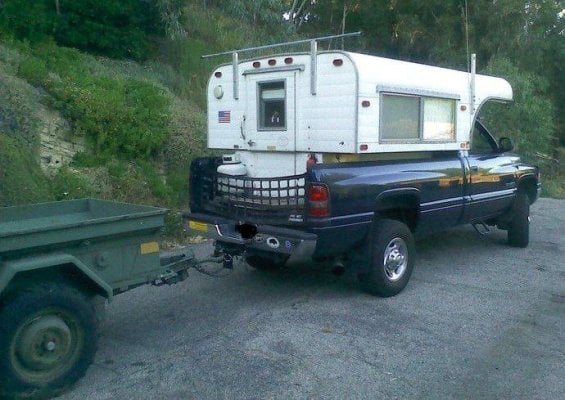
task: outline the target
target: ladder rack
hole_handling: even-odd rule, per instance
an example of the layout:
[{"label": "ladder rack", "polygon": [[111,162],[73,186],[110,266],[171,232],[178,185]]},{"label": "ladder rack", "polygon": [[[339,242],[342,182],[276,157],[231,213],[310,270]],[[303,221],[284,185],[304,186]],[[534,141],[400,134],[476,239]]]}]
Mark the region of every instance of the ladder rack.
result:
[{"label": "ladder rack", "polygon": [[202,59],[210,58],[232,54],[234,99],[239,99],[239,55],[243,53],[279,47],[306,43],[310,43],[311,69],[311,94],[316,95],[317,73],[317,64],[318,42],[332,39],[359,36],[363,33],[359,31],[355,32],[320,37],[280,43],[240,49],[221,52],[201,56]]}]

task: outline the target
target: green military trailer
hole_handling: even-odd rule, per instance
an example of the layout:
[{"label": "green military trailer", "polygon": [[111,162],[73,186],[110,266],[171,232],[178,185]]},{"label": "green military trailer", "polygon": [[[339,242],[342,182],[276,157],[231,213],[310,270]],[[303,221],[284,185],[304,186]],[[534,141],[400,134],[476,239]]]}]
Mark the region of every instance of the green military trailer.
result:
[{"label": "green military trailer", "polygon": [[97,344],[97,306],[115,295],[147,283],[160,284],[180,282],[188,276],[187,270],[197,264],[191,250],[160,252],[159,241],[167,209],[91,199],[83,199],[24,206],[0,208],[0,397],[44,397],[59,393],[82,376],[93,359]]}]

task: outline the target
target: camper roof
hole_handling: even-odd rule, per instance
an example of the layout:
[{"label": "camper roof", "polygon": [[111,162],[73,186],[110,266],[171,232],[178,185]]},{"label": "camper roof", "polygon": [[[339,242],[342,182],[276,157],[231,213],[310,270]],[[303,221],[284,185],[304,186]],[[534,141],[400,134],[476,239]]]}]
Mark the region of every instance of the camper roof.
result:
[{"label": "camper roof", "polygon": [[[350,52],[345,52],[352,59],[359,71],[360,80],[371,81],[381,90],[389,90],[397,92],[408,89],[412,91],[419,89],[426,91],[434,91],[440,94],[451,94],[455,95],[468,93],[471,77],[470,73],[444,68],[368,55]],[[511,86],[505,79],[477,74],[475,78],[475,104],[479,105],[487,100],[492,99],[503,101],[510,101],[513,97]],[[465,103],[471,99],[461,98]]]}]

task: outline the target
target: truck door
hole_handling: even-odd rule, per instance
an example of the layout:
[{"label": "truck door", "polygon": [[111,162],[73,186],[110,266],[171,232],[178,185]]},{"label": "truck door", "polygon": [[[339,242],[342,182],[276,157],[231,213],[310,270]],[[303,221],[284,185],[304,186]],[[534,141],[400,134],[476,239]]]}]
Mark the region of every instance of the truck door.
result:
[{"label": "truck door", "polygon": [[271,151],[294,152],[296,148],[296,98],[295,94],[296,76],[295,71],[272,73],[260,73],[246,75],[246,89],[247,97],[246,106],[245,127],[243,131],[245,145],[248,150],[255,151]]},{"label": "truck door", "polygon": [[506,209],[511,204],[516,186],[515,176],[516,170],[516,164],[512,155],[500,154],[495,140],[481,123],[477,121],[474,128],[470,153],[468,158],[470,173],[470,183],[469,187],[470,203],[466,213],[466,219],[470,221],[487,218],[498,214]]}]

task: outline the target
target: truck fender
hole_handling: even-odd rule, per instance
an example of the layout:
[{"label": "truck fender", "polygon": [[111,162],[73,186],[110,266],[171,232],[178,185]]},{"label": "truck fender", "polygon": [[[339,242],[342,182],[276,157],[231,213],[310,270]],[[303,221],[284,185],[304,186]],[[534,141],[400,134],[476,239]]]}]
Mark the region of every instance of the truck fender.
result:
[{"label": "truck fender", "polygon": [[36,257],[32,257],[0,262],[4,265],[0,272],[0,294],[5,289],[12,280],[18,273],[42,269],[42,270],[63,265],[72,265],[79,270],[104,292],[109,301],[113,296],[113,289],[98,275],[92,269],[88,268],[85,264],[75,257],[64,253],[55,253],[53,254],[43,255]]},{"label": "truck fender", "polygon": [[403,209],[414,209],[415,213],[410,219],[409,221],[404,221],[409,226],[411,230],[414,230],[417,224],[417,219],[419,214],[420,198],[420,190],[413,188],[397,188],[383,191],[376,197],[375,204],[375,217],[379,214],[383,214],[389,217],[396,217],[387,214],[387,211]]},{"label": "truck fender", "polygon": [[527,194],[530,200],[530,205],[537,199],[538,195],[538,180],[534,174],[528,174],[520,177],[517,183],[518,192],[522,192]]}]

